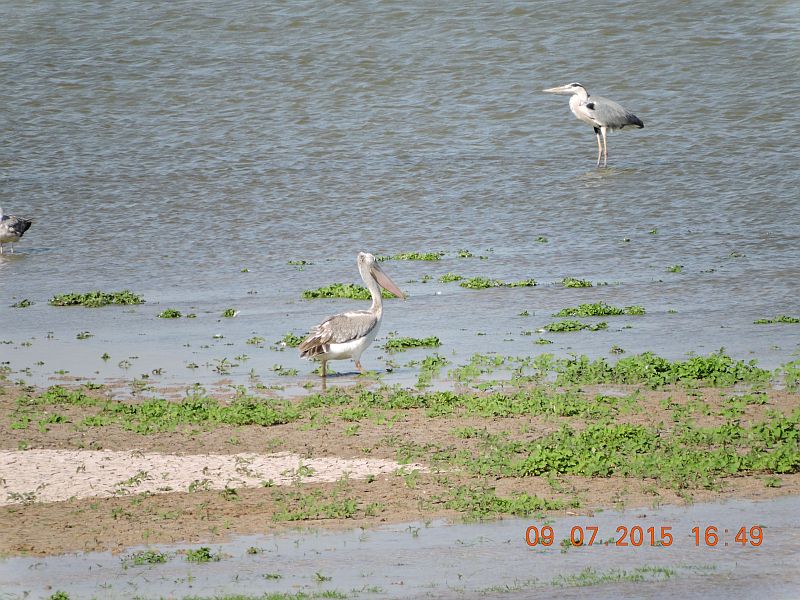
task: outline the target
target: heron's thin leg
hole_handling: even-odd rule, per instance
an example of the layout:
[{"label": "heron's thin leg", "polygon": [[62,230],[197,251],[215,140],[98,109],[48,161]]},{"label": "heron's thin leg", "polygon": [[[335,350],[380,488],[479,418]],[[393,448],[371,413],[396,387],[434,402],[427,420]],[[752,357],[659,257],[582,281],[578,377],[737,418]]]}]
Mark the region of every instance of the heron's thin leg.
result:
[{"label": "heron's thin leg", "polygon": [[607,127],[601,127],[601,131],[602,135],[604,150],[604,167],[607,167],[607,141],[606,137],[607,131]]},{"label": "heron's thin leg", "polygon": [[594,129],[598,146],[598,155],[597,162],[596,166],[599,167],[600,165],[602,150],[600,134],[600,130],[598,127],[594,127]]}]

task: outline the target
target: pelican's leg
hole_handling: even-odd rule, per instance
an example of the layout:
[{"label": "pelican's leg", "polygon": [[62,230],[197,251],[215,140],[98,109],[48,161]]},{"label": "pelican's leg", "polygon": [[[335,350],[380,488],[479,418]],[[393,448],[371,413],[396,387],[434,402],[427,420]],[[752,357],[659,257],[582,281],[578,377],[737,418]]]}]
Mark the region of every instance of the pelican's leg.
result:
[{"label": "pelican's leg", "polygon": [[602,138],[603,142],[604,150],[604,167],[607,167],[607,141],[606,137],[607,131],[607,127],[601,127]]},{"label": "pelican's leg", "polygon": [[321,363],[321,375],[324,379],[326,376],[326,365],[327,361],[326,360],[322,360]]},{"label": "pelican's leg", "polygon": [[598,127],[594,127],[594,129],[598,146],[598,155],[597,162],[596,166],[599,167],[600,165],[601,158],[602,154],[602,147],[601,143],[600,130]]},{"label": "pelican's leg", "polygon": [[3,248],[3,244],[0,244],[0,254],[3,254],[4,253]]},{"label": "pelican's leg", "polygon": [[355,365],[359,371],[359,372],[363,374],[364,372],[364,370],[360,362],[360,360],[356,360],[355,363]]}]

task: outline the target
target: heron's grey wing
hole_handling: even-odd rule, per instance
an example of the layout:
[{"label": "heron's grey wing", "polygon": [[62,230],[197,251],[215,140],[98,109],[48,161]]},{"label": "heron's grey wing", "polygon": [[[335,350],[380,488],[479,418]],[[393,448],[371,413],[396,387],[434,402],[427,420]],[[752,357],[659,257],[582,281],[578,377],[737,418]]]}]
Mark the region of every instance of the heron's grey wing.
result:
[{"label": "heron's grey wing", "polygon": [[593,119],[600,126],[604,126],[610,129],[619,129],[626,126],[634,125],[640,128],[644,126],[643,122],[634,114],[616,102],[600,96],[590,96],[587,102],[583,105],[587,111],[591,114]]},{"label": "heron's grey wing", "polygon": [[367,335],[378,323],[377,316],[367,311],[351,311],[330,317],[312,329],[308,336],[299,346],[301,357],[311,357],[328,351],[330,343],[343,343],[358,339]]}]

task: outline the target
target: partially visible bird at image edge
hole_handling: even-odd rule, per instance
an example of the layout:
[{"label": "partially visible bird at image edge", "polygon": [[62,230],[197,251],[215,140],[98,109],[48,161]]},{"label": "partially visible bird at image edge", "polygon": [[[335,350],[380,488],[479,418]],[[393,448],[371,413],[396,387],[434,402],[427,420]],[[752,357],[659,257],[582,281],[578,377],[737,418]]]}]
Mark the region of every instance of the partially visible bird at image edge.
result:
[{"label": "partially visible bird at image edge", "polygon": [[571,96],[569,103],[572,113],[580,120],[592,126],[595,132],[598,145],[597,168],[603,158],[603,167],[607,166],[608,158],[607,142],[606,137],[608,131],[612,131],[629,126],[644,127],[644,123],[634,114],[616,102],[600,96],[591,96],[582,84],[575,82],[560,86],[546,89],[542,92]]},{"label": "partially visible bird at image edge", "polygon": [[379,329],[383,314],[381,287],[400,298],[405,299],[405,295],[383,270],[373,254],[361,252],[356,259],[359,272],[371,295],[372,303],[369,309],[350,311],[331,316],[312,329],[307,338],[299,345],[300,357],[321,361],[321,375],[325,378],[327,361],[352,358],[360,372],[364,372],[360,360],[361,355],[375,338]]},{"label": "partially visible bird at image edge", "polygon": [[11,244],[11,253],[14,253],[13,243],[19,242],[24,233],[31,227],[32,221],[9,215],[4,215],[2,207],[0,207],[0,254],[4,253],[3,244]]}]

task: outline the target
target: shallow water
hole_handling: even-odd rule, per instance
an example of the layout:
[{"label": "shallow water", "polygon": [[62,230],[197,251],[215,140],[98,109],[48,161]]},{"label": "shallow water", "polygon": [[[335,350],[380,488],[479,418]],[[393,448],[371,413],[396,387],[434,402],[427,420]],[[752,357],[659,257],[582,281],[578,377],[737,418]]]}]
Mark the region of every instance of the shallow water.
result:
[{"label": "shallow water", "polygon": [[[470,2],[454,7],[424,3],[233,2],[4,3],[0,8],[0,102],[4,133],[0,149],[0,206],[35,221],[15,255],[0,257],[0,342],[0,361],[25,380],[42,384],[60,375],[108,379],[148,374],[161,385],[209,384],[222,378],[214,368],[223,357],[237,363],[225,381],[245,383],[252,368],[265,384],[298,385],[314,377],[295,352],[268,348],[289,331],[300,334],[327,315],[360,304],[353,301],[302,301],[300,292],[336,281],[357,281],[356,252],[446,251],[442,262],[387,262],[384,267],[410,294],[408,302],[388,302],[382,334],[441,337],[441,353],[460,363],[476,351],[520,355],[548,352],[605,356],[614,344],[630,353],[651,350],[671,358],[720,349],[772,368],[797,356],[798,325],[753,325],[754,319],[797,314],[799,286],[796,135],[800,114],[786,107],[800,91],[798,48],[800,9],[795,2],[569,3]],[[610,135],[610,169],[594,169],[594,133],[570,114],[565,97],[542,94],[541,89],[573,80],[622,103],[645,120],[646,129]],[[565,306],[597,301],[646,307],[644,318],[611,318],[608,331],[546,335],[554,345],[534,346],[535,333]],[[56,292],[128,289],[143,294],[148,303],[134,308],[66,309],[46,305]],[[536,278],[537,287],[473,291],[435,281],[447,271],[507,280]],[[426,352],[404,354],[386,381],[408,383],[416,371],[402,365]],[[609,285],[567,290],[556,283],[567,275]],[[167,307],[198,314],[196,319],[162,320],[155,316]],[[363,356],[366,367],[384,369],[378,344]],[[280,377],[270,370],[276,364],[301,370],[298,377]],[[245,344],[254,334],[268,340],[264,349]],[[8,307],[23,297],[36,303],[25,310]],[[219,317],[229,306],[242,311],[234,320]],[[286,262],[302,259],[314,263],[300,271]],[[461,248],[472,250],[476,258],[458,258]]]},{"label": "shallow water", "polygon": [[[222,556],[219,562],[191,564],[177,551],[196,550],[199,544],[149,548],[170,555],[164,564],[133,566],[132,557],[141,547],[120,555],[98,553],[42,558],[11,558],[0,561],[0,580],[5,598],[44,598],[57,589],[79,598],[178,598],[189,595],[258,594],[280,591],[290,593],[335,590],[359,598],[587,598],[673,598],[677,597],[728,598],[795,598],[800,581],[800,529],[794,517],[800,509],[800,498],[787,497],[765,502],[741,501],[646,510],[606,511],[591,517],[562,517],[548,522],[553,529],[555,542],[551,547],[528,547],[524,536],[529,525],[544,526],[544,521],[513,519],[484,524],[456,525],[415,523],[341,532],[297,531],[274,535],[241,537],[224,544],[209,546],[211,553]],[[672,546],[596,545],[562,551],[561,543],[579,525],[589,540],[589,526],[598,527],[596,540],[621,539],[616,527],[654,527],[659,537],[662,527],[671,527]],[[587,588],[577,585],[575,577],[588,568],[606,576],[619,571],[643,576],[646,581],[596,583]],[[762,527],[762,543],[757,547],[734,542],[741,526],[749,530],[755,525]],[[719,537],[716,546],[696,545],[693,527],[700,527],[702,541],[709,526],[717,527]]]}]

